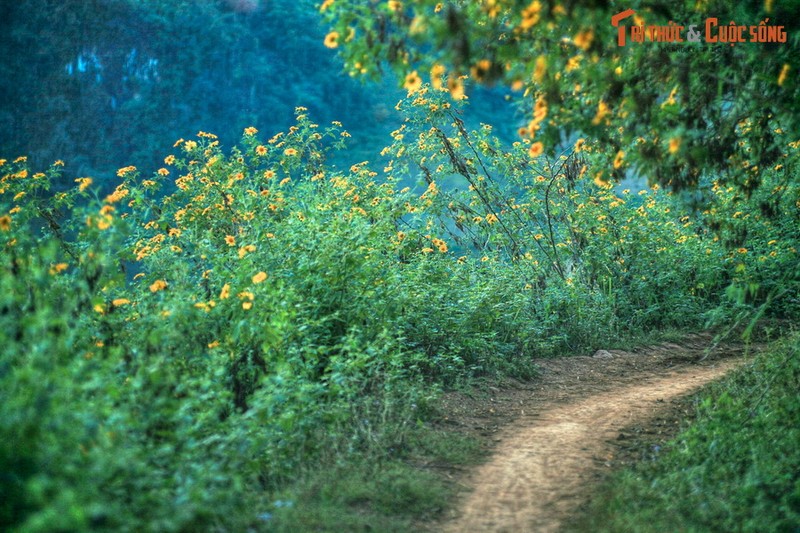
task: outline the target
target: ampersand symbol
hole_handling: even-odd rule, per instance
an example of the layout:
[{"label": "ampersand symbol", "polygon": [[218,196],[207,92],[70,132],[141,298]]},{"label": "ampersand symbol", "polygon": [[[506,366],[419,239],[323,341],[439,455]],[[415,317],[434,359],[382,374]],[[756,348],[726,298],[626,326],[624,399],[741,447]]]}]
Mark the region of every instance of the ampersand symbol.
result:
[{"label": "ampersand symbol", "polygon": [[690,25],[687,29],[687,42],[699,42],[701,33],[695,29],[697,25]]}]

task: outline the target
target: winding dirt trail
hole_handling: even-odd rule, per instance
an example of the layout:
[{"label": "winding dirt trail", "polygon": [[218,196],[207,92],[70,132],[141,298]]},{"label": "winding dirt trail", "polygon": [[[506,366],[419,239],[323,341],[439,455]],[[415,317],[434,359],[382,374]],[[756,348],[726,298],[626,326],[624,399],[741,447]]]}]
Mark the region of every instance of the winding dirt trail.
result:
[{"label": "winding dirt trail", "polygon": [[436,529],[447,533],[476,532],[557,532],[585,502],[594,484],[608,471],[620,449],[619,441],[626,439],[631,432],[658,433],[655,421],[679,399],[720,377],[744,361],[740,348],[727,347],[710,354],[705,349],[709,340],[699,336],[680,344],[665,344],[635,353],[617,351],[602,353],[594,357],[577,357],[543,362],[543,376],[527,387],[519,388],[512,392],[499,390],[489,403],[488,417],[466,418],[454,423],[471,424],[492,434],[492,426],[486,424],[494,414],[500,417],[494,436],[495,446],[488,461],[465,474],[460,481],[466,490],[460,503]]}]

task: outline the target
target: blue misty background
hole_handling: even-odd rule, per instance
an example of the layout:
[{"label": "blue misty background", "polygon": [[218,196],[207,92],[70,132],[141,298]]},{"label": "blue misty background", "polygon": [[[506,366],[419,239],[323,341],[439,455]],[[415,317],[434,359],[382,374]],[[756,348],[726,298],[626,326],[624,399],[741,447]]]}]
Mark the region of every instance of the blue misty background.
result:
[{"label": "blue misty background", "polygon": [[[404,94],[392,76],[379,83],[358,81],[345,74],[335,52],[322,46],[325,32],[314,0],[24,0],[0,3],[0,153],[4,158],[27,154],[35,167],[42,167],[60,158],[67,163],[65,181],[78,176],[92,176],[100,183],[112,178],[117,168],[133,164],[146,175],[158,168],[176,140],[203,131],[217,134],[226,150],[237,143],[245,126],[256,126],[266,138],[293,125],[295,106],[309,107],[310,116],[321,125],[339,119],[353,136],[348,152],[339,156],[342,164],[376,159],[381,148],[390,142],[388,134],[402,122],[393,106]],[[499,91],[471,92],[470,123],[493,123],[510,140],[516,128],[513,108]]]}]

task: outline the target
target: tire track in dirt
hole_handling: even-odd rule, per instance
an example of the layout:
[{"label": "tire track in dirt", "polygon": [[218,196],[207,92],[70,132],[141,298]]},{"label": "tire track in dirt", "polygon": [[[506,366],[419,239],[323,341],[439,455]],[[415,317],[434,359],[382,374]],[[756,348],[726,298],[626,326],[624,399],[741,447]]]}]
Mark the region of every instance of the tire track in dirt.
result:
[{"label": "tire track in dirt", "polygon": [[562,391],[566,394],[532,406],[534,410],[522,414],[516,422],[500,431],[490,459],[467,475],[461,482],[472,489],[438,530],[448,533],[499,532],[556,532],[563,522],[580,507],[587,495],[587,486],[596,482],[605,457],[613,453],[612,442],[624,428],[650,420],[672,399],[683,396],[720,377],[743,361],[740,357],[705,363],[702,367],[692,363],[673,368],[632,372],[616,383],[606,383],[598,390]]}]

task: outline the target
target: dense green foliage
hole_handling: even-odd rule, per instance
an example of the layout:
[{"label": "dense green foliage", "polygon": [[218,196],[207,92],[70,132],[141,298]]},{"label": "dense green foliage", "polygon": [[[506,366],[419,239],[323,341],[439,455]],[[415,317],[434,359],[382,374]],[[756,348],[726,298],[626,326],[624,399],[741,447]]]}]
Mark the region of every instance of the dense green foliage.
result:
[{"label": "dense green foliage", "polygon": [[[696,1],[562,2],[547,0],[482,0],[361,2],[357,0],[324,1],[321,8],[334,29],[328,37],[340,47],[349,71],[375,76],[387,61],[414,88],[422,79],[445,85],[459,98],[464,91],[464,78],[479,84],[500,83],[519,91],[517,100],[531,121],[520,131],[524,137],[542,143],[549,154],[557,153],[572,134],[604,141],[602,149],[616,165],[602,169],[605,179],[620,180],[630,168],[674,189],[695,188],[709,177],[737,184],[748,192],[758,187],[765,169],[780,163],[784,149],[778,131],[788,132],[793,138],[800,134],[800,84],[797,79],[800,38],[797,1]],[[632,41],[629,26],[667,26],[682,25],[681,42]],[[612,26],[611,16],[633,9],[619,24],[629,33],[625,47],[618,44],[618,27]],[[726,42],[728,23],[743,26],[742,42]],[[750,42],[761,24],[772,27],[772,33],[759,42]],[[700,42],[688,42],[689,26],[700,31]],[[717,18],[718,26],[709,26],[707,37],[717,42],[706,42],[708,18]],[[743,132],[740,122],[747,119],[750,126]]]},{"label": "dense green foliage", "polygon": [[698,406],[697,419],[671,443],[659,460],[618,476],[598,494],[603,494],[594,504],[594,515],[584,526],[591,531],[739,531],[748,532],[767,531],[784,532],[795,531],[800,523],[800,432],[796,421],[800,418],[800,401],[797,396],[800,379],[800,350],[796,333],[758,357],[753,363],[724,381],[712,386]]},{"label": "dense green foliage", "polygon": [[[2,164],[2,363],[0,367],[4,493],[16,495],[1,520],[29,531],[88,528],[184,530],[215,524],[228,529],[256,523],[265,498],[312,461],[323,461],[333,448],[345,456],[363,453],[401,454],[424,405],[440,384],[499,370],[523,377],[532,375],[534,358],[567,349],[580,350],[656,327],[699,326],[726,286],[759,288],[797,262],[796,237],[753,211],[733,215],[750,219],[749,247],[731,251],[657,187],[634,194],[586,179],[584,167],[570,172],[576,156],[531,161],[523,144],[504,151],[488,127],[467,132],[444,93],[422,89],[397,106],[409,118],[384,153],[392,159],[381,175],[363,163],[341,170],[326,163],[327,152],[341,148],[348,134],[336,124],[321,128],[299,107],[296,125],[264,142],[248,127],[239,146],[226,155],[212,133],[177,141],[163,168],[145,178],[133,166],[118,169],[119,184],[110,195],[96,197],[91,179],[81,177],[70,191],[47,193],[61,171],[60,161],[43,173],[31,173],[24,158]],[[425,191],[398,190],[394,172],[407,173],[416,164],[430,181]],[[744,301],[731,300],[717,311],[726,316]],[[786,199],[797,203],[797,187],[787,186]],[[733,192],[720,190],[720,210]],[[796,301],[784,298],[786,309],[796,312]],[[578,154],[591,161],[591,146]],[[493,177],[502,171],[506,185]]]}]

